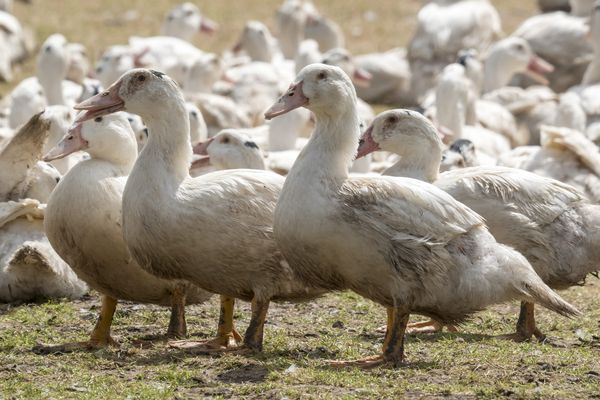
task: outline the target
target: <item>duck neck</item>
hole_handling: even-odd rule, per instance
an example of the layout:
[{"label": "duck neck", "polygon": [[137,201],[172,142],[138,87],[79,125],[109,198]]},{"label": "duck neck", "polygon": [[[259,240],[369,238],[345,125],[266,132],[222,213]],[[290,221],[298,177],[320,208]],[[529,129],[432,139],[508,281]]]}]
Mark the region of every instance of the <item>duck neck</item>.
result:
[{"label": "duck neck", "polygon": [[62,78],[58,77],[40,77],[38,79],[44,91],[47,101],[47,105],[65,105],[65,102],[62,89]]},{"label": "duck neck", "polygon": [[189,168],[191,163],[192,151],[189,136],[189,120],[183,97],[178,93],[175,99],[169,98],[161,104],[161,112],[151,113],[142,117],[149,131],[148,141],[138,158],[138,163],[143,174],[166,174],[171,182],[177,187],[189,176]]},{"label": "duck neck", "polygon": [[326,112],[316,113],[317,119],[316,128],[309,141],[300,154],[289,175],[288,180],[294,179],[294,176],[302,175],[311,177],[319,182],[333,182],[337,185],[341,185],[348,177],[348,172],[356,153],[360,134],[359,121],[356,110],[356,101],[354,100],[351,105],[347,105],[343,111],[331,113]]},{"label": "duck neck", "polygon": [[511,79],[514,74],[513,70],[502,63],[498,62],[497,57],[490,55],[484,66],[484,79],[483,92],[486,93],[508,85]]},{"label": "duck neck", "polygon": [[436,96],[436,117],[438,125],[449,129],[453,134],[453,139],[455,140],[461,138],[466,117],[466,106],[458,97],[453,94],[448,94],[445,96]]},{"label": "duck neck", "polygon": [[407,154],[402,155],[400,160],[384,171],[383,175],[407,177],[431,183],[437,180],[442,156],[442,151],[441,146],[432,146],[434,145],[420,148],[427,151],[402,152]]}]

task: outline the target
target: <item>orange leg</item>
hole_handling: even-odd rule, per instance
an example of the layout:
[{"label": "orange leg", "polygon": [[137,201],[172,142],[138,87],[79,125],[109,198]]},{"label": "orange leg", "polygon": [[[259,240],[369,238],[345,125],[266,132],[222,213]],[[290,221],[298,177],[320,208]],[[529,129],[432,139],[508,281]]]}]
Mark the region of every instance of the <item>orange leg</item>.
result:
[{"label": "orange leg", "polygon": [[188,340],[172,341],[168,343],[170,347],[176,348],[188,351],[204,353],[219,352],[230,350],[237,347],[238,343],[242,341],[240,334],[235,330],[233,322],[233,316],[235,303],[235,299],[227,296],[221,296],[219,323],[218,322],[217,336],[213,339],[202,341],[194,341]]},{"label": "orange leg", "polygon": [[47,346],[39,345],[34,347],[33,351],[39,354],[64,353],[82,350],[94,350],[110,346],[117,346],[117,344],[110,335],[110,330],[117,304],[117,300],[109,296],[103,295],[101,308],[99,317],[93,329],[89,340],[84,342],[75,342],[58,345]]},{"label": "orange leg", "polygon": [[331,361],[330,365],[336,367],[346,367],[350,366],[368,369],[380,366],[387,365],[394,367],[401,365],[404,359],[404,335],[407,327],[410,314],[403,308],[387,308],[388,324],[386,335],[384,340],[382,354],[373,357],[369,357],[357,360],[345,361]]}]

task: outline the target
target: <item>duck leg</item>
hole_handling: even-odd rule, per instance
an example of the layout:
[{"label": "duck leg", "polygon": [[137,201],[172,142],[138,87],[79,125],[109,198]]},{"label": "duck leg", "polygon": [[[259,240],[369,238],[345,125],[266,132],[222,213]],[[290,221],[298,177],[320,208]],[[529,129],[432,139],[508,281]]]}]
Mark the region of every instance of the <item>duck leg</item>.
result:
[{"label": "duck leg", "polygon": [[257,300],[256,298],[252,300],[252,314],[250,323],[244,335],[244,347],[249,350],[256,352],[262,351],[263,344],[264,326],[269,306],[269,300]]},{"label": "duck leg", "polygon": [[522,301],[521,304],[520,312],[515,333],[507,335],[501,335],[500,338],[512,340],[516,342],[521,342],[529,340],[534,336],[540,341],[545,340],[545,336],[536,326],[534,308],[534,303]]},{"label": "duck leg", "polygon": [[334,367],[357,367],[367,369],[385,365],[389,365],[393,367],[397,367],[402,364],[404,357],[404,336],[408,323],[410,313],[403,308],[397,307],[389,307],[387,310],[387,327],[386,335],[384,340],[382,354],[377,356],[357,360],[345,361],[333,361],[329,364]]},{"label": "duck leg", "polygon": [[170,320],[167,332],[167,338],[184,338],[187,334],[187,327],[185,317],[186,293],[185,288],[181,287],[177,287],[173,292],[171,296],[171,311]]},{"label": "duck leg", "polygon": [[55,345],[47,346],[39,345],[34,347],[33,351],[39,354],[66,353],[81,350],[93,350],[110,346],[117,346],[117,344],[110,335],[110,330],[117,303],[117,299],[113,298],[109,296],[103,295],[101,308],[99,317],[93,329],[89,341],[68,343],[60,345]]},{"label": "duck leg", "polygon": [[233,315],[235,302],[234,298],[222,295],[220,299],[220,312],[217,335],[214,339],[202,341],[181,340],[179,341],[170,341],[168,345],[171,347],[188,351],[205,353],[212,352],[218,352],[237,347],[238,343],[242,341],[240,334],[235,330],[233,322]]}]

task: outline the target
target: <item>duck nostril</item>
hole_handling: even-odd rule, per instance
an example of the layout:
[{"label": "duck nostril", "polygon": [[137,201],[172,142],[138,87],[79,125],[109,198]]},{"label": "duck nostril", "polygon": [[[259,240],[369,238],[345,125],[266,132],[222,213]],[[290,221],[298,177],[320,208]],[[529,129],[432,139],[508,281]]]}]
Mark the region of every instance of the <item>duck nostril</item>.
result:
[{"label": "duck nostril", "polygon": [[294,96],[295,92],[291,91],[293,92],[289,92],[288,95],[290,97]]}]

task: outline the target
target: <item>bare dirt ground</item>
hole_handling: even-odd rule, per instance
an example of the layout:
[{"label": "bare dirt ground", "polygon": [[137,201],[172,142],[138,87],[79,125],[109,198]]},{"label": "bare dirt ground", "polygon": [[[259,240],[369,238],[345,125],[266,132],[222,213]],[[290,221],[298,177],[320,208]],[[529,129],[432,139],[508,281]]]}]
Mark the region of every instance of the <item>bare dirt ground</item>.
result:
[{"label": "bare dirt ground", "polygon": [[[247,398],[252,399],[315,398],[532,398],[600,398],[600,282],[591,276],[587,285],[566,291],[562,294],[585,314],[580,318],[567,320],[544,310],[539,311],[538,325],[550,337],[546,343],[514,343],[496,339],[494,335],[512,332],[517,316],[516,304],[500,306],[478,314],[456,334],[445,333],[409,337],[406,345],[407,363],[397,370],[379,369],[370,371],[331,369],[325,361],[329,359],[347,359],[376,354],[384,337],[375,331],[384,321],[384,312],[379,306],[351,293],[332,294],[312,303],[273,305],[268,317],[264,353],[253,356],[225,355],[219,356],[191,355],[168,348],[160,336],[167,330],[168,311],[164,308],[127,303],[118,306],[113,332],[121,347],[96,351],[42,356],[31,351],[35,345],[87,339],[99,309],[99,297],[94,293],[78,302],[54,301],[36,304],[0,305],[0,399],[115,398]],[[15,13],[24,24],[34,28],[39,44],[51,33],[63,32],[69,40],[84,43],[94,59],[110,44],[125,43],[129,35],[155,35],[166,11],[179,1],[120,1],[34,0],[31,6],[17,1]],[[413,29],[420,0],[333,0],[315,2],[322,11],[340,23],[346,34],[349,49],[356,54],[406,45]],[[200,3],[205,13],[221,24],[221,30],[214,37],[198,36],[196,44],[204,49],[218,51],[233,46],[246,19],[264,20],[272,27],[273,9],[281,0],[229,1],[204,0]],[[215,298],[204,305],[188,307],[188,324],[191,337],[207,338],[214,334],[218,309]],[[494,1],[503,17],[505,32],[509,33],[523,20],[535,12],[535,1],[531,0]],[[249,318],[249,305],[241,303],[235,315],[240,329],[245,329]],[[22,66],[17,81],[33,73],[35,62],[34,57]],[[0,84],[0,94],[6,94],[13,84]],[[374,11],[375,21],[367,22],[367,11]]]}]

